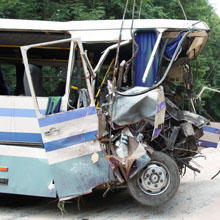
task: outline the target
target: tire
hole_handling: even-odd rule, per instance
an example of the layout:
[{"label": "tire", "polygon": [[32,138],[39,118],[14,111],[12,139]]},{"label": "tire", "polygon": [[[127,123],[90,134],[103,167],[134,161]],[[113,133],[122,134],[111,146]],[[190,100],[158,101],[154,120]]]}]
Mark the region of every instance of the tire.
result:
[{"label": "tire", "polygon": [[170,157],[162,152],[154,151],[151,157],[151,162],[135,176],[130,180],[128,182],[128,190],[133,198],[143,205],[148,206],[158,206],[170,200],[174,196],[178,189],[180,182],[180,176],[178,168],[175,161]]}]

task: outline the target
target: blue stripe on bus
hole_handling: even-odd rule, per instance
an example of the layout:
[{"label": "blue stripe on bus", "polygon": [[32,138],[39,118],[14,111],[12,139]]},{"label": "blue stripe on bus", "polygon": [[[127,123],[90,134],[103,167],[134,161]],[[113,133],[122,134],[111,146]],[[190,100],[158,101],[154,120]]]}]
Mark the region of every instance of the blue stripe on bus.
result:
[{"label": "blue stripe on bus", "polygon": [[218,144],[214,142],[207,141],[199,140],[199,145],[204,147],[208,147],[217,148]]},{"label": "blue stripe on bus", "polygon": [[96,139],[97,130],[95,131],[93,131],[77,135],[76,135],[69,137],[45,143],[44,142],[44,146],[47,153],[48,152],[63,148],[64,148],[75,145],[88,142],[93,140]]},{"label": "blue stripe on bus", "polygon": [[91,115],[96,114],[96,110],[95,106],[90,107],[84,108],[83,108],[70,111],[63,113],[60,114],[60,113],[53,115],[47,116],[49,117],[40,118],[39,121],[39,125],[40,127],[44,127],[46,126],[55,124],[60,123],[67,121],[84,117],[88,115]]},{"label": "blue stripe on bus", "polygon": [[[34,109],[26,109],[10,108],[0,108],[0,117],[21,117],[32,118],[36,118],[36,113]],[[41,114],[44,114],[45,112],[45,110],[40,110]]]},{"label": "blue stripe on bus", "polygon": [[208,126],[204,126],[203,129],[205,132],[211,132],[209,133],[219,134],[220,136],[220,129]]},{"label": "blue stripe on bus", "polygon": [[0,141],[9,142],[17,142],[34,143],[42,143],[42,137],[40,133],[32,133],[16,132],[0,132]]},{"label": "blue stripe on bus", "polygon": [[157,138],[160,133],[162,129],[161,128],[157,128],[153,130],[152,140],[156,138],[156,136]]},{"label": "blue stripe on bus", "polygon": [[163,101],[161,103],[157,105],[157,113],[159,113],[165,106],[166,108],[166,103],[167,102]]}]

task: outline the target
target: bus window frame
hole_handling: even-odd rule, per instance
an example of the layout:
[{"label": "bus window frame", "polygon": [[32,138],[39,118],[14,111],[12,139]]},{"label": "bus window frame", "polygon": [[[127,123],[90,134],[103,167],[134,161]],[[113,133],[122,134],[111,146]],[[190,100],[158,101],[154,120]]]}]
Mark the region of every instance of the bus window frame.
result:
[{"label": "bus window frame", "polygon": [[67,110],[69,98],[70,90],[70,85],[73,69],[75,58],[75,47],[78,46],[80,53],[85,79],[89,97],[91,101],[90,102],[90,106],[95,104],[94,103],[93,95],[90,82],[90,76],[87,67],[86,62],[83,56],[84,52],[82,42],[80,38],[68,38],[70,39],[66,39],[53,41],[41,43],[28,45],[20,47],[23,61],[25,69],[25,71],[27,75],[28,83],[29,85],[32,98],[33,98],[34,106],[36,110],[37,117],[40,118],[43,116],[40,112],[39,105],[38,105],[36,93],[35,93],[31,75],[29,65],[27,53],[29,49],[37,47],[46,46],[63,43],[70,42],[70,49],[68,63],[66,80],[65,93],[63,97],[62,98],[62,105],[65,106],[65,110]]}]

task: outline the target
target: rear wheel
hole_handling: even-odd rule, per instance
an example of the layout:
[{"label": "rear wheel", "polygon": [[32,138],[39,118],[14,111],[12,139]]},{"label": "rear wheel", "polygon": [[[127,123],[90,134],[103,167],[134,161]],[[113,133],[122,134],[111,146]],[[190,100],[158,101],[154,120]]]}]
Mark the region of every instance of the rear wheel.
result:
[{"label": "rear wheel", "polygon": [[155,151],[151,156],[152,160],[147,166],[134,177],[128,181],[128,188],[131,195],[135,199],[140,203],[144,205],[151,206],[157,206],[163,204],[172,198],[175,194],[179,186],[180,180],[180,176],[178,168],[174,160],[170,157],[164,153]]}]

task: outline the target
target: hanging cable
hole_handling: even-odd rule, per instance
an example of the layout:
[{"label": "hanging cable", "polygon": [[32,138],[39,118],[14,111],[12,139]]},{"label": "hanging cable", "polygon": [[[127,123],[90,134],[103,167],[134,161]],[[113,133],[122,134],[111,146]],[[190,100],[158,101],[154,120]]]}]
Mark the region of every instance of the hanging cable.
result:
[{"label": "hanging cable", "polygon": [[[119,36],[118,44],[116,54],[114,67],[113,76],[112,83],[113,81],[113,89],[114,87],[114,86],[116,82],[116,74],[118,70],[119,64],[118,65],[119,61],[119,51],[121,39],[122,31],[124,23],[124,21],[128,5],[129,0],[127,0],[126,3],[123,15],[120,31]],[[112,137],[112,117],[110,117],[110,121],[109,138],[109,144],[108,142],[109,149],[111,149]],[[110,104],[109,108],[110,112],[113,112],[113,106],[115,99],[115,95],[111,95],[110,98]]]},{"label": "hanging cable", "polygon": [[[100,93],[102,88],[103,88],[104,83],[105,83],[108,76],[111,68],[113,64],[115,59],[113,58],[107,70],[101,83],[96,94],[95,99],[95,103],[99,104],[97,101],[97,99]],[[98,106],[99,105],[95,106],[98,107]]]},{"label": "hanging cable", "polygon": [[132,34],[134,20],[134,15],[136,4],[136,0],[133,0],[133,4],[132,13],[132,21],[130,31],[131,37],[133,37],[133,32]]},{"label": "hanging cable", "polygon": [[181,8],[185,18],[186,21],[187,19],[187,17],[183,7],[180,0],[178,0],[178,2]]},{"label": "hanging cable", "polygon": [[140,4],[139,13],[138,19],[139,18],[140,20],[141,12],[142,8],[143,0],[141,0]]},{"label": "hanging cable", "polygon": [[135,47],[135,51],[133,52],[132,53],[132,57],[126,62],[124,76],[124,82],[125,82],[127,78],[127,74],[130,68],[132,61],[136,58],[139,48],[138,44],[136,42],[133,32],[134,16],[136,4],[136,0],[133,0],[132,18],[132,21],[130,30],[130,34],[132,38],[133,47]]},{"label": "hanging cable", "polygon": [[115,62],[114,67],[113,78],[113,80],[115,76],[118,69],[118,65],[119,61],[118,63],[119,57],[119,51],[121,39],[122,31],[124,23],[124,21],[128,5],[129,0],[127,0],[126,3],[123,15],[121,26],[119,36],[118,44],[116,54]]},{"label": "hanging cable", "polygon": [[125,94],[121,92],[116,91],[115,93],[118,95],[130,97],[130,96],[134,96],[141,95],[153,90],[154,89],[161,85],[165,79],[168,74],[177,55],[179,51],[179,49],[187,35],[193,31],[193,29],[191,29],[185,33],[179,42],[177,47],[168,66],[165,73],[164,74],[160,81],[151,87],[150,88],[146,88],[146,89],[140,92],[138,92],[134,94]]}]

